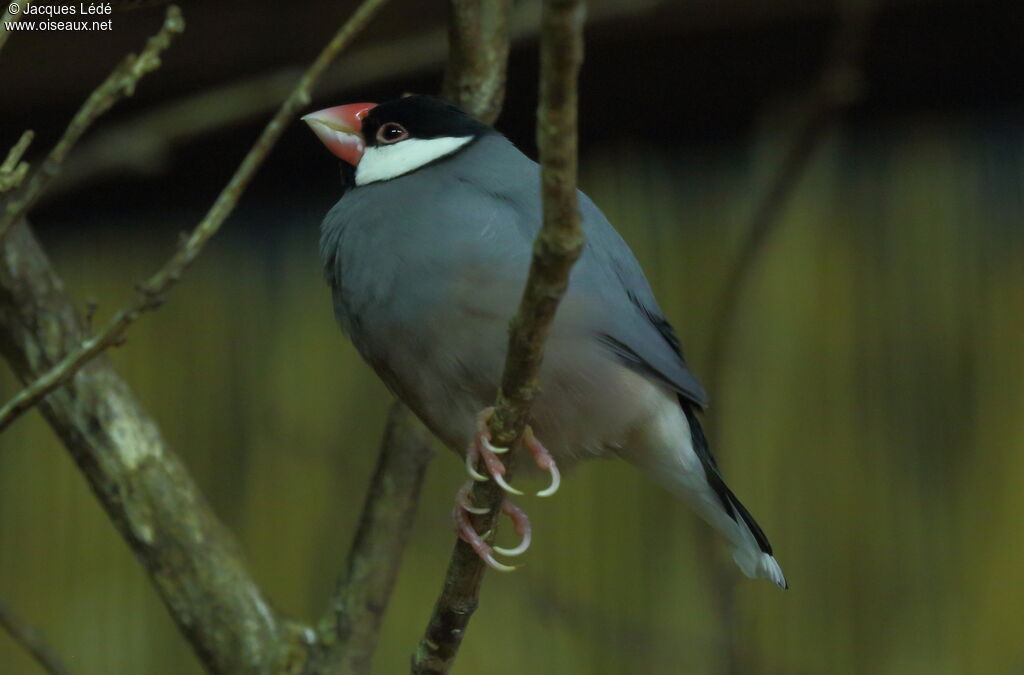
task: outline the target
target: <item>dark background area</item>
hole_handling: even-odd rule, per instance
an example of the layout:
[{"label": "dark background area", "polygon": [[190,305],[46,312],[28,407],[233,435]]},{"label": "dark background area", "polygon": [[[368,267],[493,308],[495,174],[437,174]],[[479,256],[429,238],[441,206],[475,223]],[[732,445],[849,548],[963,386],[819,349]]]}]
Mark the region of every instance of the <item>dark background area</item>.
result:
[{"label": "dark background area", "polygon": [[[585,148],[626,138],[671,147],[709,149],[750,137],[765,110],[802,94],[816,80],[836,29],[837,13],[829,2],[779,0],[754,9],[737,0],[718,2],[599,2],[592,3],[587,64],[581,79],[581,145]],[[895,0],[879,9],[864,62],[865,93],[847,117],[866,126],[897,116],[1011,110],[1024,103],[1020,74],[1024,69],[1024,6],[1014,2],[938,2]],[[207,6],[183,4],[189,25],[156,77],[104,119],[104,127],[187,95],[307,62],[345,14],[346,3],[294,2],[282,13],[272,5],[228,0]],[[125,52],[135,50],[161,14],[160,7],[115,13],[115,30],[104,34],[33,32],[28,39],[12,40],[4,54],[1,144],[8,148],[25,127],[38,131],[38,148],[57,138],[83,99]],[[35,214],[38,222],[79,214],[83,204],[100,217],[108,204],[115,214],[192,205],[202,210],[268,117],[258,105],[250,115],[176,145],[167,165],[151,181],[125,172],[91,183],[81,193],[63,194]],[[308,161],[330,162],[316,155],[317,141],[296,124],[276,149],[249,199],[289,200],[316,180],[330,187],[326,171],[294,171]],[[516,41],[510,66],[506,109],[496,126],[534,157],[533,114],[536,104],[536,43],[532,34]],[[392,1],[359,40],[354,52],[444,30],[444,12],[423,2]],[[344,85],[346,63],[337,63],[331,91],[368,100],[385,100],[403,92],[432,93],[439,89],[440,71],[436,63],[420,63],[412,52],[406,61],[353,92]],[[175,175],[173,190],[165,183],[168,173]]]}]

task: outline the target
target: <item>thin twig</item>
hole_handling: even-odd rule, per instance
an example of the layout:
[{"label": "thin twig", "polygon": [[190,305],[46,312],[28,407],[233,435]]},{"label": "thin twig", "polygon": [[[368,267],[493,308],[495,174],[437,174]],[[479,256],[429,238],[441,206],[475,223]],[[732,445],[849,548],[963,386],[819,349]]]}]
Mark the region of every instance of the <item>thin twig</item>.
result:
[{"label": "thin twig", "polygon": [[326,68],[360,31],[387,0],[365,0],[324,48],[267,125],[205,216],[166,263],[153,275],[138,286],[135,298],[113,316],[103,329],[86,340],[53,368],[30,384],[0,410],[0,431],[71,377],[87,362],[110,347],[122,341],[126,329],[144,313],[160,306],[168,293],[194,261],[234,208],[238,200],[294,115],[309,102],[311,89]]},{"label": "thin twig", "polygon": [[[54,186],[55,191],[71,190],[99,177],[125,169],[152,173],[166,169],[175,145],[195,136],[212,133],[273,111],[289,93],[304,70],[299,65],[289,65],[273,71],[217,86],[161,104],[88,139],[68,161],[66,169]],[[371,44],[346,54],[346,68],[327,70],[317,87],[322,94],[331,96],[385,79],[426,69],[441,63],[445,48],[445,31],[439,30],[384,44]]]},{"label": "thin twig", "polygon": [[[508,352],[490,430],[495,445],[512,448],[522,436],[536,390],[544,345],[558,305],[566,289],[571,269],[582,250],[583,240],[576,191],[577,153],[577,79],[583,51],[582,32],[585,12],[583,0],[545,0],[542,23],[540,97],[537,131],[540,152],[544,223],[534,245],[534,251],[526,287],[515,318],[511,322]],[[417,675],[448,673],[452,666],[472,614],[476,608],[485,565],[467,543],[457,540],[445,577],[443,588],[413,659],[412,672]],[[488,514],[473,518],[477,532],[494,532],[504,494],[494,481],[474,484],[472,503],[490,508]]]},{"label": "thin twig", "polygon": [[[303,70],[299,65],[289,65],[270,72],[219,85],[154,106],[84,139],[65,163],[63,170],[47,191],[45,198],[76,189],[107,176],[126,171],[148,174],[160,173],[168,169],[176,146],[190,139],[228,128],[272,112],[288,92]],[[444,28],[378,44],[369,44],[346,53],[346,68],[329,68],[318,85],[319,98],[330,99],[381,82],[432,71],[445,63],[447,49]],[[672,0],[616,0],[595,6],[588,15],[588,23],[614,23],[658,8]],[[513,44],[535,36],[537,0],[515,2],[509,21],[510,40]],[[474,113],[476,107],[471,101],[459,99],[459,103]],[[487,47],[487,40],[476,43]]]},{"label": "thin twig", "polygon": [[[10,33],[7,27],[9,23],[15,22],[19,20],[26,7],[31,4],[33,0],[24,0],[24,1],[8,5],[0,21],[0,50],[2,50],[8,40]],[[17,12],[11,12],[9,7],[17,7]]]},{"label": "thin twig", "polygon": [[18,187],[27,175],[29,164],[21,159],[29,146],[34,137],[34,131],[26,130],[11,149],[0,167],[0,195]]},{"label": "thin twig", "polygon": [[0,627],[4,628],[16,643],[29,653],[32,657],[43,670],[51,675],[69,675],[69,671],[50,645],[44,634],[38,629],[22,620],[4,600],[0,598]]},{"label": "thin twig", "polygon": [[449,0],[448,29],[449,52],[442,90],[443,97],[457,104],[464,110],[488,124],[493,124],[501,110],[504,98],[510,35],[510,20],[511,0]]},{"label": "thin twig", "polygon": [[129,54],[91,94],[70,122],[61,138],[31,177],[23,192],[9,202],[0,218],[0,245],[13,224],[23,218],[36,203],[52,180],[58,173],[67,155],[93,122],[123,98],[132,95],[143,76],[159,67],[161,53],[169,47],[175,35],[182,33],[185,27],[185,22],[178,7],[172,4],[167,10],[163,26],[147,43],[139,55]]},{"label": "thin twig", "polygon": [[34,132],[30,130],[26,130],[8,153],[4,161],[0,166],[0,173],[9,173],[15,170],[16,166],[20,163],[23,156],[34,137]]},{"label": "thin twig", "polygon": [[308,672],[356,675],[369,673],[381,621],[390,597],[412,525],[427,466],[433,454],[433,436],[403,404],[396,402],[391,407],[374,475],[366,497],[358,529],[349,553],[344,573],[339,577],[336,589],[318,631],[320,640],[311,659]]},{"label": "thin twig", "polygon": [[[189,139],[208,134],[272,113],[291,90],[304,67],[290,65],[275,70],[213,87],[160,104],[87,139],[67,162],[65,169],[48,194],[72,190],[99,178],[126,170],[152,174],[165,171],[170,164],[175,147]],[[344,69],[332,68],[325,73],[317,86],[322,97],[335,96],[344,91],[351,91],[383,79],[427,69],[442,62],[446,35],[441,29],[425,34],[383,44],[372,44],[346,53]]]}]

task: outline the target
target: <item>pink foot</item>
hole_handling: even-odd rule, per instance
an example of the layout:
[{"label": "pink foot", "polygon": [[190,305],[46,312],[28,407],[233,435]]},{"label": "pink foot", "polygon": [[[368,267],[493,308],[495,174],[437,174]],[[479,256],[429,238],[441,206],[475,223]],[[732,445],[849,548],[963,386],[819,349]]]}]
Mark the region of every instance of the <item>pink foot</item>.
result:
[{"label": "pink foot", "polygon": [[472,484],[470,480],[456,494],[456,505],[453,516],[457,534],[462,540],[469,544],[481,559],[490,567],[498,571],[507,572],[516,570],[519,566],[509,566],[494,559],[494,552],[511,557],[521,555],[529,548],[531,540],[531,525],[526,513],[505,497],[502,506],[502,512],[509,516],[517,533],[522,539],[515,548],[504,548],[488,544],[483,537],[476,532],[467,513],[479,514],[486,513],[487,509],[476,507],[471,504],[469,495]]},{"label": "pink foot", "polygon": [[551,482],[547,488],[537,493],[537,496],[542,497],[551,496],[557,492],[560,486],[560,473],[554,459],[550,453],[545,447],[535,436],[531,427],[527,426],[523,435],[523,441],[527,449],[532,455],[537,466],[541,469],[549,472],[551,477]]},{"label": "pink foot", "polygon": [[[499,448],[492,445],[488,422],[494,411],[494,407],[483,409],[477,418],[477,429],[476,434],[466,451],[466,467],[470,477],[477,481],[486,481],[489,477],[476,470],[477,461],[482,459],[486,470],[490,477],[494,479],[502,489],[511,494],[522,495],[521,491],[508,484],[504,477],[506,469],[498,455],[506,453],[509,448]],[[531,428],[527,427],[523,436],[524,444],[533,457],[537,466],[551,474],[550,486],[536,494],[545,498],[556,493],[560,484],[560,473],[551,454],[536,438]]]}]

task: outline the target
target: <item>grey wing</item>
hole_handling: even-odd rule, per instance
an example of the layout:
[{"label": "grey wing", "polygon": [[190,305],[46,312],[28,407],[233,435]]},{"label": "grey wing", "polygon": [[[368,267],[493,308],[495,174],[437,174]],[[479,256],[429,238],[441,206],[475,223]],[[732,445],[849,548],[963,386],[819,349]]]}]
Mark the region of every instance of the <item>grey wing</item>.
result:
[{"label": "grey wing", "polygon": [[678,338],[672,327],[662,314],[640,266],[633,253],[596,206],[581,192],[580,203],[587,240],[585,253],[581,260],[587,282],[602,285],[607,306],[605,317],[598,327],[598,339],[628,367],[671,388],[687,400],[703,408],[708,404],[707,394],[684,360]]}]

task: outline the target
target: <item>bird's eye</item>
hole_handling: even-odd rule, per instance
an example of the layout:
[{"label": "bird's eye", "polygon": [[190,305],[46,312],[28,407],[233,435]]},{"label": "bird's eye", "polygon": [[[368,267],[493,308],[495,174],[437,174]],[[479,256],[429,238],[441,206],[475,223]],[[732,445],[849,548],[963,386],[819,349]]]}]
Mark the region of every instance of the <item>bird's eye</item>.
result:
[{"label": "bird's eye", "polygon": [[391,122],[383,125],[378,129],[376,137],[379,142],[386,144],[391,144],[396,143],[408,137],[408,132],[403,126],[397,123]]}]

